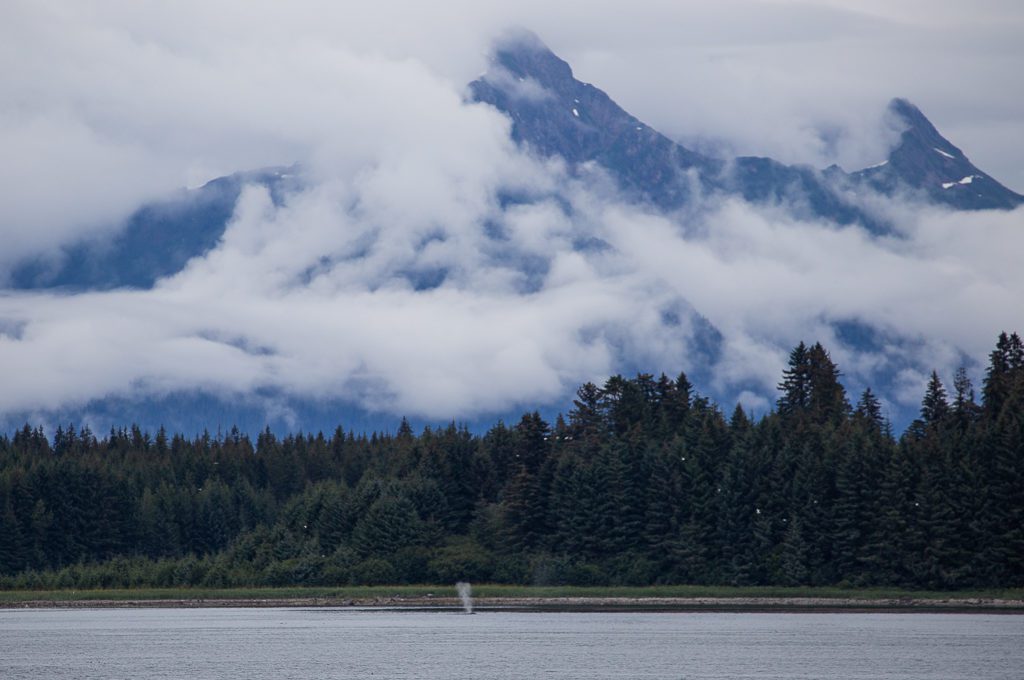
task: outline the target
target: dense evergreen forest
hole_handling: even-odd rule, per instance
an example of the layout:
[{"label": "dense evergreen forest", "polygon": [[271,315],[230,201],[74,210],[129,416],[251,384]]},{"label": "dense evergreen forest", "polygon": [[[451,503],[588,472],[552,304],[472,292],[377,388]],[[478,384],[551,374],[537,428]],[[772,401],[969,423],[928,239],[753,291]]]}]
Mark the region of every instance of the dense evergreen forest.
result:
[{"label": "dense evergreen forest", "polygon": [[941,589],[1024,586],[1024,347],[1019,336],[1002,334],[991,354],[979,402],[963,370],[948,390],[934,373],[923,397],[920,416],[898,439],[893,436],[870,389],[852,403],[839,381],[839,370],[820,343],[792,350],[775,411],[755,422],[738,407],[730,415],[694,391],[685,377],[613,376],[602,386],[582,385],[568,417],[551,424],[532,412],[510,427],[500,422],[480,437],[454,425],[415,434],[404,420],[395,434],[275,435],[266,430],[254,442],[240,432],[191,439],[130,427],[99,438],[87,429],[58,428],[51,442],[41,428],[26,427],[0,442],[0,588],[48,587],[322,585],[475,581],[545,584],[651,584],[655,583],[892,586]]}]

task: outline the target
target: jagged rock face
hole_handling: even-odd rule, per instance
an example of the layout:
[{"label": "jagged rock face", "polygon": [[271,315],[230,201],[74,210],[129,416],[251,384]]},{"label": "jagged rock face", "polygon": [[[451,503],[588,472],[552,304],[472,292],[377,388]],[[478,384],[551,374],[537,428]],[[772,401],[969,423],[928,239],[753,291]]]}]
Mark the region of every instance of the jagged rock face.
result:
[{"label": "jagged rock face", "polygon": [[963,210],[994,209],[1011,209],[1024,203],[1023,197],[1008,189],[972,164],[962,151],[942,136],[917,107],[903,99],[893,99],[888,109],[904,129],[898,145],[890,154],[885,163],[855,173],[851,176],[886,194],[891,194],[902,189],[910,189],[922,192],[932,201]]},{"label": "jagged rock face", "polygon": [[827,175],[807,166],[789,166],[769,158],[757,157],[740,157],[735,160],[734,168],[728,176],[729,181],[726,186],[746,200],[755,203],[778,203],[789,202],[797,216],[807,219],[824,219],[842,224],[858,222],[875,231],[884,231],[884,226],[839,195]]},{"label": "jagged rock face", "polygon": [[842,224],[858,222],[876,231],[886,229],[856,204],[849,193],[869,188],[889,195],[908,188],[931,201],[966,210],[997,208],[1008,209],[1024,203],[1023,197],[1009,190],[970,163],[961,151],[944,138],[915,106],[902,99],[893,100],[889,110],[904,129],[901,140],[885,163],[848,175],[835,166],[823,172],[807,166],[788,166],[769,158],[741,157],[728,162],[699,154],[674,142],[626,112],[600,89],[574,79],[570,66],[530,33],[519,33],[496,46],[489,72],[469,85],[474,99],[496,107],[511,118],[513,139],[540,155],[563,157],[572,166],[594,161],[610,172],[627,195],[667,210],[684,206],[696,191],[737,195],[754,203],[788,203],[799,217],[832,221]]},{"label": "jagged rock face", "polygon": [[[512,136],[515,141],[544,156],[559,156],[574,165],[595,161],[613,174],[626,193],[664,209],[677,208],[686,202],[695,189],[709,187],[722,168],[723,163],[682,147],[626,112],[600,89],[575,79],[569,65],[550,51],[533,36],[521,34],[502,42],[496,50],[488,73],[470,84],[473,100],[493,105],[512,119]],[[706,186],[692,186],[695,179]],[[688,173],[692,169],[697,170],[696,177]]]},{"label": "jagged rock face", "polygon": [[469,85],[474,99],[496,107],[511,118],[513,139],[538,154],[563,157],[571,166],[594,161],[607,170],[627,195],[669,211],[683,206],[697,193],[740,196],[749,201],[767,203],[791,202],[799,205],[800,217],[823,218],[843,224],[858,221],[870,225],[872,220],[846,201],[822,174],[810,167],[789,166],[768,158],[742,157],[729,162],[699,154],[673,141],[626,112],[600,89],[575,79],[568,64],[556,56],[532,34],[519,34],[499,44],[493,55],[489,72]]}]

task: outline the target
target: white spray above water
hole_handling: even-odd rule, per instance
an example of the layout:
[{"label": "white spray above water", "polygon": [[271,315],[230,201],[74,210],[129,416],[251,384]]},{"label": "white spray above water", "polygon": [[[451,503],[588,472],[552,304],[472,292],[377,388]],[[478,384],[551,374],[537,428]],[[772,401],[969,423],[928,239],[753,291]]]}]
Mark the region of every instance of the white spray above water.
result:
[{"label": "white spray above water", "polygon": [[473,610],[471,588],[471,584],[467,582],[456,582],[456,588],[464,610],[468,614],[472,614]]}]

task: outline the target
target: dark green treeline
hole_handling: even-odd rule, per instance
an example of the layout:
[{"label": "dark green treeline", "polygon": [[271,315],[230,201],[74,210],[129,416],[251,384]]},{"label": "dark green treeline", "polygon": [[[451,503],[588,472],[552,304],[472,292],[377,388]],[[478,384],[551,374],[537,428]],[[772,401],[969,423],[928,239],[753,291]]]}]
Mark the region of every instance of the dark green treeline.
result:
[{"label": "dark green treeline", "polygon": [[533,412],[511,427],[499,423],[480,438],[455,425],[414,434],[404,421],[395,435],[296,435],[280,439],[266,431],[253,442],[242,434],[191,439],[129,428],[100,439],[87,430],[58,429],[51,443],[39,427],[0,439],[0,587],[229,586],[478,581],[549,584],[654,584],[878,585],[940,589],[1024,586],[1024,348],[1018,335],[1001,335],[992,353],[979,401],[962,370],[948,391],[934,373],[922,401],[921,417],[896,441],[869,390],[852,403],[838,381],[839,371],[821,345],[793,349],[774,412],[754,423],[739,407],[729,415],[691,389],[686,377],[613,377],[602,386],[582,385],[568,418],[549,425]]}]

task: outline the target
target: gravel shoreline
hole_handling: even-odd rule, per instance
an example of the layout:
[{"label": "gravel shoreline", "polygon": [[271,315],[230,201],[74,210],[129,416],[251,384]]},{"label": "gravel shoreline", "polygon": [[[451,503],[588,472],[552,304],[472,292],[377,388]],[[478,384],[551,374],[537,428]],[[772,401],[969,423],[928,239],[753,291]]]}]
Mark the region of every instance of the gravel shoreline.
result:
[{"label": "gravel shoreline", "polygon": [[[499,598],[474,598],[473,607],[476,611],[498,610],[513,611],[650,611],[681,612],[710,611],[733,612],[959,612],[1024,614],[1024,600],[985,598],[886,598],[878,599],[811,597],[699,597],[685,598],[663,597],[638,598],[622,597],[503,597]],[[49,600],[30,600],[0,603],[0,609],[85,609],[108,608],[202,608],[235,607],[264,608],[296,607],[373,608],[462,610],[461,600],[453,597],[393,597],[356,598],[313,597],[305,598],[111,599]]]}]

